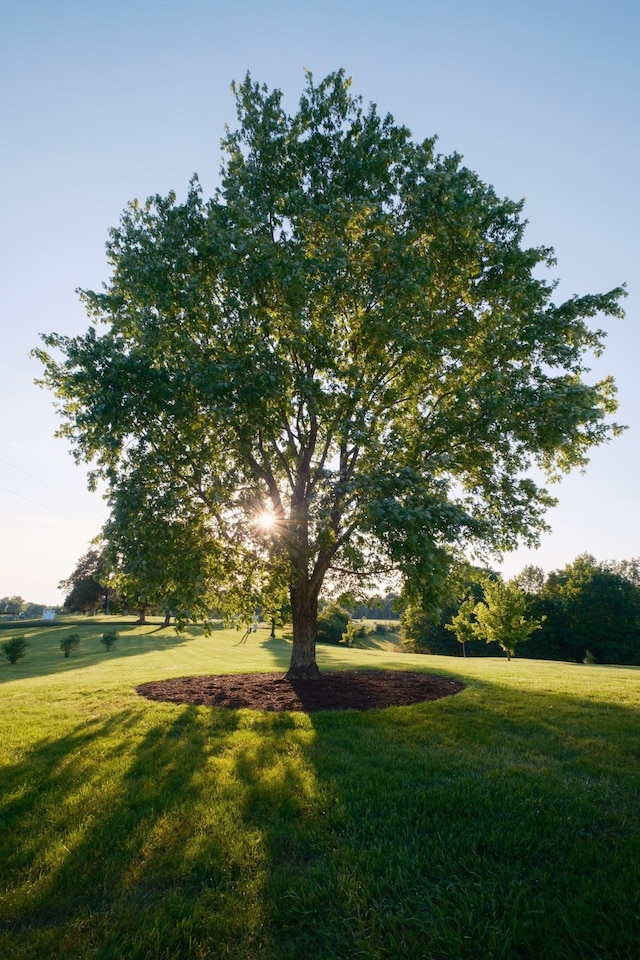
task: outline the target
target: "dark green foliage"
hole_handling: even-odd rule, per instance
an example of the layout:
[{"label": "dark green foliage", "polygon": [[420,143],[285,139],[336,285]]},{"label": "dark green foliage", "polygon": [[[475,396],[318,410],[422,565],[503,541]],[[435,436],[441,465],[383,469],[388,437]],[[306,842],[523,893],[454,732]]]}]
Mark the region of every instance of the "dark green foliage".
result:
[{"label": "dark green foliage", "polygon": [[585,554],[562,569],[551,573],[539,593],[529,597],[529,610],[536,618],[545,617],[541,630],[523,646],[527,656],[544,659],[560,659],[582,662],[588,650],[598,663],[640,664],[640,587],[625,575]]},{"label": "dark green foliage", "polygon": [[65,657],[68,658],[73,651],[77,648],[80,642],[80,635],[77,633],[70,633],[62,638],[60,641],[60,647]]},{"label": "dark green foliage", "polygon": [[14,636],[1,645],[2,653],[10,664],[14,664],[25,657],[27,648],[29,644],[22,636]]},{"label": "dark green foliage", "polygon": [[[426,609],[414,604],[407,607],[402,614],[403,635],[408,649],[420,653],[450,656],[492,656],[499,655],[499,647],[497,643],[480,643],[475,635],[471,634],[463,643],[458,640],[455,630],[451,629],[452,622],[459,613],[461,605],[468,600],[474,604],[482,600],[484,596],[482,580],[496,576],[491,570],[465,566],[454,572],[448,579],[442,591],[442,601],[440,605]],[[466,642],[472,638],[474,642]]]},{"label": "dark green foliage", "polygon": [[461,647],[454,635],[446,630],[446,624],[457,612],[457,607],[454,603],[446,607],[442,612],[435,612],[425,611],[414,605],[408,606],[402,614],[402,624],[404,641],[408,649],[413,652],[436,655],[455,656],[460,656],[462,652]]},{"label": "dark green foliage", "polygon": [[397,622],[400,618],[400,610],[402,606],[399,595],[395,593],[389,593],[382,597],[373,598],[355,605],[352,614],[355,619],[360,619],[392,621],[392,620]]},{"label": "dark green foliage", "polygon": [[104,646],[107,651],[110,651],[115,644],[119,637],[119,633],[114,629],[110,629],[105,631],[100,639],[100,641]]},{"label": "dark green foliage", "polygon": [[64,602],[64,608],[67,612],[88,613],[95,613],[102,607],[106,607],[108,600],[112,598],[112,592],[102,583],[102,577],[105,572],[105,562],[104,551],[92,548],[78,560],[76,567],[67,579],[60,581],[59,588],[68,592]]},{"label": "dark green foliage", "polygon": [[542,627],[522,646],[521,655],[536,659],[559,660],[578,662],[584,657],[584,645],[580,636],[573,632],[570,625],[570,618],[562,598],[545,589],[544,593],[527,597],[527,607],[529,614],[542,622]]},{"label": "dark green foliage", "polygon": [[104,588],[92,578],[84,578],[76,582],[65,599],[64,606],[65,611],[72,613],[94,613],[99,610],[104,601]]},{"label": "dark green foliage", "polygon": [[335,644],[340,643],[350,621],[350,615],[345,609],[336,604],[329,604],[325,608],[318,616],[317,635],[318,642],[329,643]]}]

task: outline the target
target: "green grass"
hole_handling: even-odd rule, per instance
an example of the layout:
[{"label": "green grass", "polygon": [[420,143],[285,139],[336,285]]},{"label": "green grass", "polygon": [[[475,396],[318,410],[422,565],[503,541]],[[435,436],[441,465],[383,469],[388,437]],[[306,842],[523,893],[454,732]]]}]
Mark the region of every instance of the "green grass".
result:
[{"label": "green grass", "polygon": [[[13,666],[0,661],[0,955],[7,960],[210,960],[352,960],[454,958],[635,959],[640,958],[640,670],[519,660],[435,658],[398,654],[392,649],[320,648],[321,668],[368,667],[417,668],[462,678],[465,691],[442,701],[364,713],[272,714],[153,703],[135,696],[136,683],[170,676],[286,669],[291,645],[261,630],[241,644],[242,633],[217,629],[207,639],[194,629],[181,638],[157,625],[115,624],[121,636],[108,654],[99,640],[109,622],[98,618],[48,626],[22,625],[0,631],[0,641],[20,630],[31,643],[26,658]],[[72,630],[82,633],[78,650],[64,659],[59,638]]]}]

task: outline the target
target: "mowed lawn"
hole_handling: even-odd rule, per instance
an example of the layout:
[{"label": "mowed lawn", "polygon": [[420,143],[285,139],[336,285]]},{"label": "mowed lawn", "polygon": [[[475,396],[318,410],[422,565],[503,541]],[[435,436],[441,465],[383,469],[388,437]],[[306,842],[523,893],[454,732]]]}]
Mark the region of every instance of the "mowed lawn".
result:
[{"label": "mowed lawn", "polygon": [[[464,680],[464,692],[440,701],[378,711],[280,714],[153,703],[135,695],[136,683],[173,676],[286,669],[291,645],[262,629],[246,638],[232,630],[214,630],[208,638],[194,628],[178,638],[171,628],[95,619],[0,630],[0,642],[18,632],[31,642],[26,659],[13,666],[0,660],[0,956],[6,960],[209,960],[352,960],[458,958],[638,960],[640,956],[640,670],[523,660],[423,657],[395,652],[389,644],[363,649],[319,648],[322,670],[359,667],[427,670]],[[73,629],[81,631],[81,644],[67,660],[59,649],[60,638]],[[110,653],[98,642],[104,628],[116,625],[121,637]]]}]

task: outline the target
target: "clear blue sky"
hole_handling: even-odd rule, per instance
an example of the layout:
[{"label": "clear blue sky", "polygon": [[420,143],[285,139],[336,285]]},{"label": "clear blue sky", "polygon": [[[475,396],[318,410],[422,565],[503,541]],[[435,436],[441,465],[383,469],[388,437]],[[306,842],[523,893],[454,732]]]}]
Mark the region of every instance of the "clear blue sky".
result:
[{"label": "clear blue sky", "polygon": [[105,240],[128,200],[174,189],[181,195],[196,170],[207,193],[216,186],[224,124],[236,122],[229,84],[250,70],[255,79],[283,89],[293,105],[301,89],[305,67],[318,78],[341,66],[353,77],[355,91],[411,128],[416,139],[438,134],[442,152],[462,152],[466,163],[507,197],[526,198],[527,241],[555,247],[560,296],[603,291],[628,281],[627,320],[607,322],[609,347],[593,374],[613,373],[619,385],[620,420],[630,426],[625,435],[595,453],[585,476],[571,476],[555,489],[561,505],[548,516],[554,528],[537,552],[521,551],[504,561],[507,575],[531,561],[552,571],[588,550],[601,560],[640,555],[639,469],[640,406],[638,265],[640,209],[640,4],[635,0],[396,0],[332,0],[316,5],[286,0],[110,0],[0,0],[0,169],[3,191],[0,227],[0,405],[0,596],[16,594],[37,602],[58,603],[57,582],[69,573],[106,517],[101,499],[86,492],[86,470],[76,466],[63,441],[52,439],[57,423],[50,396],[32,385],[39,366],[27,356],[42,330],[76,334],[88,326],[74,288],[98,288],[106,277]]}]

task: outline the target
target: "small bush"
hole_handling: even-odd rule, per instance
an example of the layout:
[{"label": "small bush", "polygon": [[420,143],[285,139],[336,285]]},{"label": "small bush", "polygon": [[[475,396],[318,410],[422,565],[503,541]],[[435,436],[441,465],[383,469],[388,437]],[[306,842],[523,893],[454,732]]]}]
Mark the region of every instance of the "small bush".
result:
[{"label": "small bush", "polygon": [[14,664],[26,656],[26,650],[29,644],[23,637],[15,636],[2,644],[2,653],[10,664]]},{"label": "small bush", "polygon": [[104,632],[102,636],[100,641],[104,646],[107,651],[110,651],[116,642],[119,637],[119,633],[114,629],[111,629]]},{"label": "small bush", "polygon": [[346,628],[341,637],[341,642],[346,643],[347,646],[352,646],[358,634],[358,628],[356,628],[352,620],[349,620],[346,626]]},{"label": "small bush", "polygon": [[596,663],[596,659],[594,655],[589,649],[585,651],[586,654],[583,663],[587,665],[592,665]]},{"label": "small bush", "polygon": [[60,647],[63,652],[65,657],[69,657],[72,651],[78,647],[80,640],[80,635],[77,633],[71,633],[61,639],[60,643]]},{"label": "small bush", "polygon": [[382,623],[376,623],[374,629],[375,635],[386,635],[388,632],[387,626]]}]

